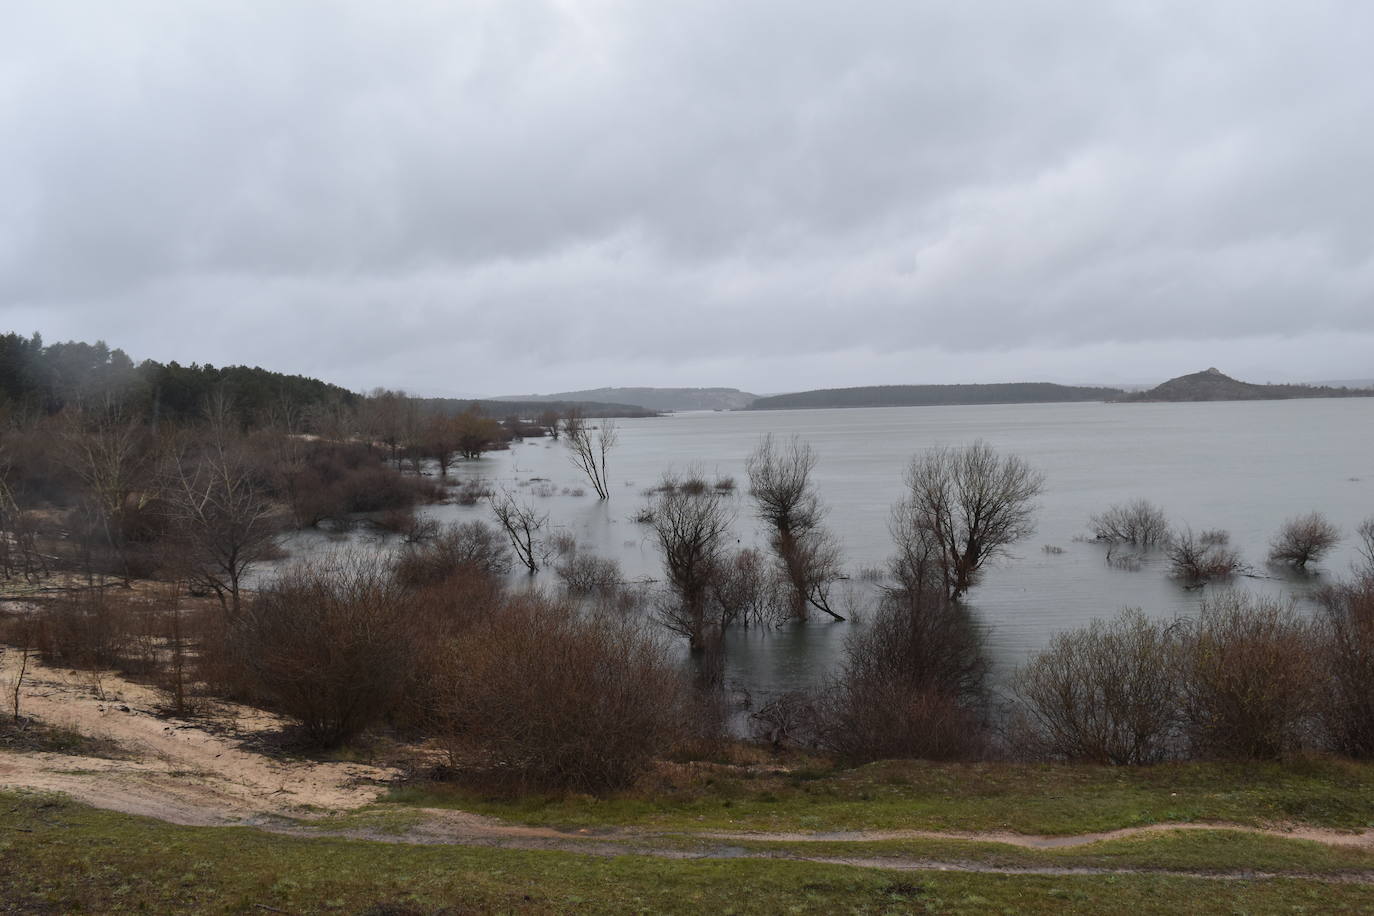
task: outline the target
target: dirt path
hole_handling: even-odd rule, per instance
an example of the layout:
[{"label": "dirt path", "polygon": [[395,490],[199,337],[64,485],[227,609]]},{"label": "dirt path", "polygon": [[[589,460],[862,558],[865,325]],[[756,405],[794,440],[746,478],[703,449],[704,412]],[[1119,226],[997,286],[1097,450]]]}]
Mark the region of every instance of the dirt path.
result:
[{"label": "dirt path", "polygon": [[1222,830],[1290,839],[1308,840],[1332,846],[1361,847],[1374,851],[1374,829],[1354,832],[1294,825],[1288,828],[1270,828],[1228,823],[1160,823],[1150,825],[1075,835],[1040,835],[993,831],[975,832],[907,830],[872,831],[844,831],[813,833],[783,833],[713,832],[697,834],[711,839],[742,841],[763,839],[800,844],[820,842],[876,842],[912,839],[957,840],[997,843],[1028,849],[1062,849],[1156,833],[1184,830]]},{"label": "dirt path", "polygon": [[[654,831],[637,827],[569,831],[513,824],[461,811],[438,809],[398,809],[408,820],[396,831],[351,826],[333,819],[375,801],[399,774],[396,770],[359,764],[280,759],[246,749],[243,742],[280,728],[281,721],[259,710],[223,704],[212,721],[168,719],[159,713],[161,699],[154,690],[110,675],[102,677],[32,664],[21,702],[23,712],[53,725],[117,742],[129,755],[121,760],[43,753],[0,752],[0,787],[63,793],[91,806],[192,826],[249,826],[291,836],[355,838],[393,843],[470,845],[567,851],[604,856],[635,854],[677,859],[780,858],[896,870],[933,870],[1015,875],[1105,875],[1142,873],[1237,880],[1296,876],[1259,872],[1197,872],[1115,868],[1014,866],[905,857],[819,856],[806,854],[805,846],[819,842],[874,842],[909,839],[978,841],[1032,849],[1064,849],[1116,839],[1174,830],[1230,830],[1374,850],[1374,830],[1355,833],[1304,827],[1287,830],[1226,824],[1163,824],[1072,836],[1041,836],[999,832],[948,832],[911,830],[804,833]],[[1374,883],[1374,870],[1332,875],[1300,875],[1309,880]],[[786,843],[796,849],[761,850],[732,845],[753,842]],[[0,669],[0,684],[11,673]]]}]

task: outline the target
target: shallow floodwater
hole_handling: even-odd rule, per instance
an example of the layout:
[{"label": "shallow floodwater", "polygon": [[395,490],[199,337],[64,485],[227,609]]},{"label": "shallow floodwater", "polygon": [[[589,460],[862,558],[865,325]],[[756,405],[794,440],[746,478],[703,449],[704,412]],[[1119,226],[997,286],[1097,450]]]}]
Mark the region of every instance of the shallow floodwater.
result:
[{"label": "shallow floodwater", "polygon": [[[619,444],[608,457],[611,499],[599,502],[571,463],[564,443],[532,439],[457,467],[458,480],[475,476],[516,490],[549,514],[551,527],[575,534],[580,548],[615,558],[630,578],[661,576],[651,529],[631,519],[662,472],[699,467],[707,478],[735,478],[736,536],[743,545],[763,541],[746,492],[744,461],[763,434],[801,435],[819,454],[815,482],[829,510],[827,522],[842,543],[849,573],[884,565],[892,550],[887,520],[912,454],[933,446],[966,444],[980,438],[1023,457],[1047,475],[1033,536],[993,565],[967,599],[987,634],[996,669],[1003,675],[1058,632],[1133,605],[1156,617],[1191,614],[1213,586],[1190,592],[1169,578],[1163,557],[1146,553],[1137,571],[1110,567],[1103,546],[1085,540],[1088,517],[1116,503],[1142,496],[1162,505],[1175,525],[1226,529],[1254,576],[1236,579],[1236,587],[1304,599],[1316,587],[1348,572],[1355,558],[1352,532],[1360,520],[1374,514],[1374,398],[1194,404],[1070,404],[686,413],[618,422]],[[853,624],[816,620],[771,631],[732,634],[727,652],[727,679],[757,695],[810,685],[834,667]],[[1284,518],[1321,510],[1348,535],[1313,577],[1288,577],[1265,566],[1266,545]],[[424,511],[446,522],[489,517],[487,506],[440,505]]]}]

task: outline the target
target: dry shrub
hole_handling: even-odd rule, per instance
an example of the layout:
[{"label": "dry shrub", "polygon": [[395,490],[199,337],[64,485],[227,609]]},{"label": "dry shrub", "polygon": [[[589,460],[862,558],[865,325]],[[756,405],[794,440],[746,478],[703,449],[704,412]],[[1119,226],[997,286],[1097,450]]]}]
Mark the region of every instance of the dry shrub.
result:
[{"label": "dry shrub", "polygon": [[268,706],[296,720],[313,743],[334,747],[346,742],[390,713],[403,693],[415,653],[415,628],[404,593],[380,558],[345,554],[289,569],[259,595],[232,624],[233,648]]},{"label": "dry shrub", "polygon": [[512,561],[505,537],[493,527],[481,521],[473,521],[449,525],[430,539],[407,544],[399,554],[395,567],[395,576],[400,584],[409,588],[436,585],[458,574],[493,576],[504,576],[511,570]]},{"label": "dry shrub", "polygon": [[569,595],[580,597],[586,596],[603,597],[613,596],[622,585],[622,573],[619,565],[615,560],[588,553],[582,553],[574,551],[555,567],[555,572],[564,585]]},{"label": "dry shrub", "polygon": [[1367,758],[1374,755],[1374,569],[1363,574],[1352,583],[1324,590],[1320,597],[1323,610],[1321,625],[1327,677],[1327,689],[1323,698],[1321,713],[1328,740],[1333,750],[1355,757]]},{"label": "dry shrub", "polygon": [[814,729],[817,717],[814,698],[804,693],[796,692],[785,692],[774,697],[750,715],[750,734],[757,741],[769,744],[776,751],[784,748],[801,747],[815,743]]},{"label": "dry shrub", "polygon": [[1114,505],[1101,514],[1092,516],[1089,525],[1095,537],[1100,540],[1116,543],[1122,542],[1140,546],[1149,546],[1165,543],[1169,537],[1168,521],[1161,508],[1145,499],[1138,499],[1129,503]]},{"label": "dry shrub", "polygon": [[123,591],[104,588],[90,588],[66,594],[47,603],[38,630],[38,648],[51,662],[78,668],[119,668],[140,672],[148,670],[153,662],[153,645],[157,630],[154,607]]},{"label": "dry shrub", "polygon": [[817,700],[816,742],[846,761],[859,762],[888,758],[915,758],[937,760],[973,759],[983,755],[986,744],[984,683],[987,667],[982,638],[966,608],[938,593],[897,589],[889,594],[867,627],[849,639],[842,673]]},{"label": "dry shrub", "polygon": [[492,490],[484,481],[476,479],[468,479],[455,489],[453,498],[458,505],[472,506],[492,495]]},{"label": "dry shrub", "polygon": [[489,777],[517,788],[541,787],[595,792],[630,785],[650,764],[654,756],[669,749],[681,734],[686,695],[680,670],[663,643],[654,639],[636,621],[618,617],[578,614],[573,608],[533,593],[514,596],[451,645],[441,677],[444,698],[438,739],[458,767],[480,770]]},{"label": "dry shrub", "polygon": [[1244,566],[1238,553],[1225,545],[1230,538],[1225,532],[1213,531],[1204,532],[1202,537],[1195,536],[1190,529],[1186,529],[1170,541],[1168,553],[1173,575],[1191,584],[1200,584],[1213,580],[1229,578],[1242,570]]},{"label": "dry shrub", "polygon": [[1318,511],[1286,520],[1270,546],[1269,561],[1289,565],[1304,571],[1309,563],[1318,561],[1340,541],[1340,530]]},{"label": "dry shrub", "polygon": [[1320,693],[1319,647],[1312,624],[1298,616],[1290,604],[1229,591],[1204,602],[1199,619],[1180,629],[1179,667],[1182,692],[1182,726],[1196,756],[1271,760],[1302,747],[1309,740]]},{"label": "dry shrub", "polygon": [[1046,649],[1017,671],[1013,681],[1014,692],[1024,705],[1043,755],[1056,759],[1118,765],[1155,763],[1167,758],[1176,748],[1180,688],[1178,683],[1177,638],[1171,627],[1148,619],[1137,609],[1128,609],[1110,623],[1095,619],[1086,627],[1056,635]]}]

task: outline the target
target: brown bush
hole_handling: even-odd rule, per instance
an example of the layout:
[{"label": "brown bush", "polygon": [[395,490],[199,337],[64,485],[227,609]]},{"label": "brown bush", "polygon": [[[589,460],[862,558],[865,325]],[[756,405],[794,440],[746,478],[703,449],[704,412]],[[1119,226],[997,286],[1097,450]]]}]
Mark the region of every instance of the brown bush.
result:
[{"label": "brown bush", "polygon": [[1331,749],[1360,759],[1374,756],[1374,570],[1363,574],[1352,583],[1324,590],[1320,597],[1323,610],[1321,629],[1327,681],[1321,707],[1321,715]]},{"label": "brown bush", "polygon": [[399,701],[408,679],[416,646],[414,621],[404,595],[381,560],[359,555],[344,555],[293,567],[257,595],[232,626],[233,648],[268,706],[296,720],[313,743],[330,747],[346,742],[391,712]]},{"label": "brown bush", "polygon": [[1242,570],[1244,566],[1238,553],[1226,546],[1229,537],[1226,532],[1214,531],[1204,532],[1201,537],[1195,536],[1189,528],[1174,536],[1168,547],[1168,555],[1174,576],[1196,586],[1214,580],[1229,578]]},{"label": "brown bush", "polygon": [[436,585],[459,574],[501,577],[510,572],[512,560],[503,535],[488,524],[475,520],[470,522],[449,525],[434,537],[405,545],[396,561],[395,574],[399,584],[411,588]]},{"label": "brown bush", "polygon": [[156,626],[151,607],[122,589],[93,588],[68,593],[45,603],[37,635],[37,647],[50,662],[77,668],[101,668],[146,671],[152,654],[150,642],[155,638]]},{"label": "brown bush", "polygon": [[1289,604],[1229,591],[1204,602],[1200,617],[1189,626],[1181,628],[1179,656],[1183,730],[1196,756],[1253,759],[1274,759],[1310,743],[1320,690],[1319,646],[1311,623],[1299,617]]},{"label": "brown bush", "polygon": [[1340,541],[1340,530],[1320,513],[1313,512],[1306,515],[1286,520],[1271,544],[1269,558],[1271,562],[1289,565],[1304,571],[1309,563],[1318,561]]},{"label": "brown bush", "polygon": [[442,675],[443,693],[439,739],[455,764],[521,788],[537,787],[597,791],[629,785],[648,767],[655,755],[667,751],[681,734],[686,694],[680,669],[664,646],[631,619],[598,615],[580,615],[572,608],[532,593],[514,596],[451,645]]},{"label": "brown bush", "polygon": [[1024,705],[1043,755],[1055,759],[1118,765],[1155,763],[1176,752],[1180,693],[1177,659],[1178,641],[1172,627],[1147,619],[1138,609],[1127,609],[1111,623],[1095,619],[1086,627],[1056,635],[1046,649],[1018,670],[1013,681],[1014,692]]},{"label": "brown bush", "polygon": [[866,628],[850,638],[842,672],[817,701],[816,741],[820,746],[845,760],[856,762],[898,757],[938,760],[974,759],[986,752],[985,681],[987,666],[980,634],[964,606],[946,599],[943,592],[900,589],[890,593]]},{"label": "brown bush", "polygon": [[619,564],[613,559],[573,550],[555,568],[555,572],[564,585],[569,595],[580,597],[586,596],[601,597],[613,596],[622,584],[622,574]]}]

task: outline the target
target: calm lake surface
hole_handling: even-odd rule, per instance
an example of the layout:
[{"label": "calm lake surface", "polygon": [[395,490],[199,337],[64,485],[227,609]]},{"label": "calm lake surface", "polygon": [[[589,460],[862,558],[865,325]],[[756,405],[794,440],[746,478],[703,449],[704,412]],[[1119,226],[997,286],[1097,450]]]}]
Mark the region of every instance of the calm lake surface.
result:
[{"label": "calm lake surface", "polygon": [[[742,545],[764,541],[746,492],[745,459],[763,434],[801,435],[819,454],[815,481],[828,510],[827,523],[842,542],[849,573],[884,565],[893,550],[887,524],[891,506],[902,496],[904,471],[914,453],[933,446],[966,444],[980,438],[1028,460],[1047,475],[1033,536],[997,562],[968,596],[1001,677],[1059,632],[1132,605],[1161,618],[1193,613],[1212,586],[1190,592],[1169,578],[1163,556],[1145,553],[1138,571],[1110,567],[1103,546],[1085,540],[1089,516],[1121,501],[1144,496],[1164,507],[1174,525],[1226,529],[1254,576],[1236,579],[1235,587],[1304,600],[1316,587],[1348,573],[1355,559],[1352,530],[1374,511],[1374,398],[1183,404],[1069,404],[692,413],[618,422],[621,440],[608,459],[613,494],[605,503],[570,491],[588,486],[571,464],[564,443],[534,439],[457,467],[458,478],[478,477],[516,490],[549,514],[551,527],[574,534],[581,549],[615,558],[629,578],[662,576],[651,529],[631,519],[646,500],[642,493],[668,469],[700,468],[707,478],[735,478],[736,536]],[[727,679],[757,696],[812,685],[834,667],[855,624],[815,620],[770,631],[733,633],[727,649]],[[1315,510],[1323,512],[1348,535],[1315,576],[1292,577],[1265,567],[1268,542],[1285,518]],[[445,522],[489,517],[487,506],[440,505],[424,511]],[[290,547],[298,553],[318,546],[303,538]]]}]

